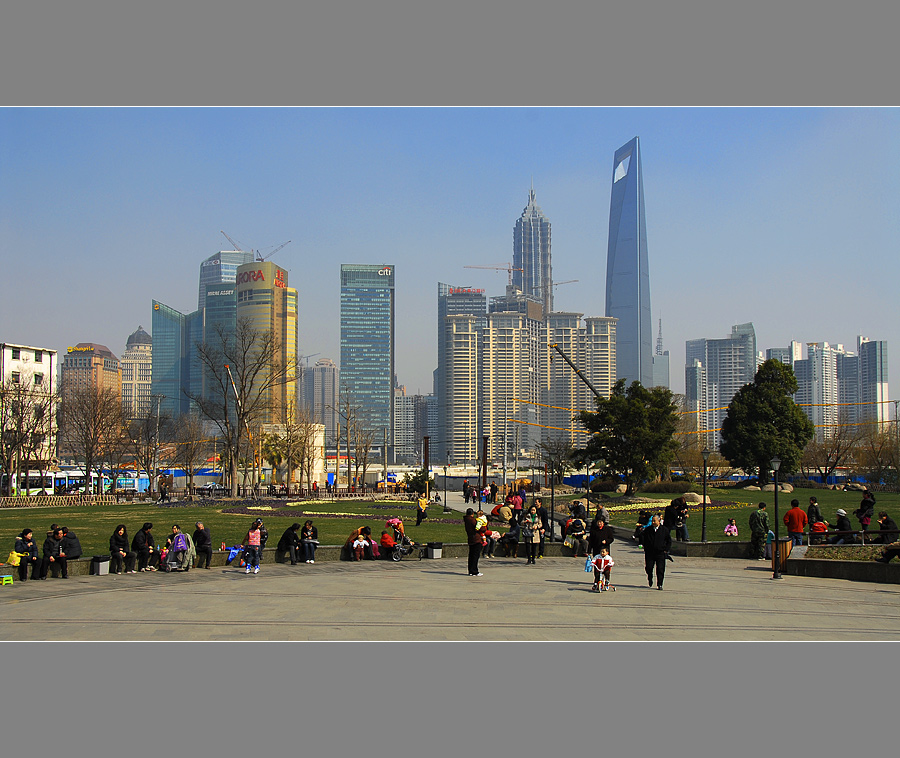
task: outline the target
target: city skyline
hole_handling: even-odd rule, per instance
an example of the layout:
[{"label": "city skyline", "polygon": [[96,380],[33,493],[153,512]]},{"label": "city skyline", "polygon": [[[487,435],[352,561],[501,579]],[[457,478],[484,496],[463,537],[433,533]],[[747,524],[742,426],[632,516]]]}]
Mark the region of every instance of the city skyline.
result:
[{"label": "city skyline", "polygon": [[[718,336],[723,324],[754,323],[760,349],[786,345],[792,340],[853,344],[858,333],[893,342],[898,337],[890,283],[900,272],[894,254],[900,235],[895,207],[900,163],[897,109],[550,109],[7,109],[0,111],[4,171],[0,181],[0,241],[5,252],[44,264],[41,308],[35,311],[29,290],[10,276],[0,286],[3,339],[65,351],[66,346],[89,341],[106,345],[121,358],[129,334],[147,318],[154,297],[187,314],[195,309],[197,265],[223,248],[221,230],[264,254],[289,238],[294,241],[272,259],[291,272],[299,291],[300,353],[339,358],[339,291],[334,285],[341,262],[396,263],[397,287],[397,379],[413,393],[429,393],[436,362],[434,282],[484,288],[489,297],[503,294],[507,272],[466,271],[464,265],[510,262],[510,220],[518,217],[532,180],[543,211],[553,220],[553,279],[579,279],[555,291],[555,310],[602,315],[609,200],[609,155],[636,134],[641,140],[655,326],[661,317],[674,391],[683,392],[684,344],[689,339]],[[880,145],[880,161],[855,161],[859,143]]]}]

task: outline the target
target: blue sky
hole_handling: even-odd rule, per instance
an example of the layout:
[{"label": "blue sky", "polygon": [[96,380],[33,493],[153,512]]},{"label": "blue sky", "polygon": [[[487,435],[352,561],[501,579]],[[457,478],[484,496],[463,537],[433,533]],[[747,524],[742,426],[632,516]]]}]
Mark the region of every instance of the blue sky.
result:
[{"label": "blue sky", "polygon": [[797,340],[855,344],[856,334],[889,341],[891,383],[899,382],[900,331],[896,303],[900,243],[900,109],[690,109],[550,108],[520,109],[4,109],[0,110],[0,340],[65,350],[67,345],[95,340],[121,355],[128,335],[140,324],[149,330],[153,297],[186,312],[196,308],[199,262],[228,245],[220,231],[262,252],[292,239],[275,257],[300,293],[301,351],[339,360],[339,269],[341,262],[397,265],[397,374],[410,391],[430,392],[436,360],[436,282],[487,288],[489,296],[502,294],[507,273],[462,268],[511,261],[513,225],[525,206],[532,177],[538,203],[552,223],[554,280],[579,279],[556,289],[556,308],[603,316],[610,183],[613,151],[636,135],[641,137],[654,329],[661,316],[665,346],[671,353],[673,390],[683,391],[684,340],[728,335],[732,324],[754,322],[760,350]]}]

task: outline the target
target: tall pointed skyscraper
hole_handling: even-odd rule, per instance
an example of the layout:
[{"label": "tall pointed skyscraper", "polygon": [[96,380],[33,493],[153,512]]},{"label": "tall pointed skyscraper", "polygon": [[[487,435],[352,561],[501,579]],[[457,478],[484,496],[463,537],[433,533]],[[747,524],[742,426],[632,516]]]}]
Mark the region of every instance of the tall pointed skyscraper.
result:
[{"label": "tall pointed skyscraper", "polygon": [[617,351],[616,362],[618,379],[626,379],[626,387],[636,380],[646,387],[653,385],[651,318],[649,272],[642,174],[639,139],[636,137],[614,153],[612,187],[609,220],[608,251],[606,289],[606,316],[617,318]]},{"label": "tall pointed skyscraper", "polygon": [[539,298],[543,302],[545,314],[553,311],[553,298],[551,256],[551,224],[535,201],[535,193],[532,184],[528,203],[514,227],[513,276],[512,285],[526,294]]}]

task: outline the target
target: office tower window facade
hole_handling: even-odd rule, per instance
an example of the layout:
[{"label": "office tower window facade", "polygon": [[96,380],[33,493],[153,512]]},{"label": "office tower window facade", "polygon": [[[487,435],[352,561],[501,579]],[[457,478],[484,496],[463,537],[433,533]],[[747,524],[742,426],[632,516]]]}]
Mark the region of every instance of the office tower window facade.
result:
[{"label": "office tower window facade", "polygon": [[441,403],[443,428],[441,433],[446,445],[446,462],[451,463],[471,463],[478,460],[480,447],[482,426],[481,380],[481,353],[483,328],[479,326],[483,317],[469,314],[450,315],[443,320],[444,335],[444,399]]},{"label": "office tower window facade", "polygon": [[635,138],[617,150],[614,156],[609,221],[605,316],[617,318],[617,369],[619,378],[624,378],[627,385],[636,380],[648,388],[653,382],[650,285],[642,172],[639,138]]},{"label": "office tower window facade", "polygon": [[123,412],[126,419],[135,419],[146,418],[150,410],[150,397],[152,389],[152,338],[140,325],[137,330],[130,335],[126,343],[126,348],[121,360],[122,376],[122,396]]},{"label": "office tower window facade", "polygon": [[535,193],[532,185],[528,202],[521,216],[516,222],[513,232],[513,261],[512,284],[517,290],[537,298],[543,303],[544,313],[550,313],[553,309],[553,297],[551,251],[551,224],[535,201]]},{"label": "office tower window facade", "polygon": [[336,409],[338,405],[340,372],[334,361],[330,359],[319,359],[312,368],[304,371],[303,376],[303,391],[304,405],[312,421],[324,425],[326,442],[330,445],[335,444],[339,419]]},{"label": "office tower window facade", "polygon": [[238,267],[253,262],[253,253],[242,251],[221,251],[205,259],[200,265],[198,304],[198,309],[202,311],[206,306],[206,300],[209,290],[228,289],[233,289],[236,279]]},{"label": "office tower window facade", "polygon": [[[238,267],[236,277],[237,321],[246,323],[254,330],[263,334],[272,335],[274,348],[271,366],[268,370],[275,373],[278,378],[274,379],[264,394],[264,409],[258,421],[262,424],[287,424],[296,422],[298,390],[298,291],[288,285],[288,271],[270,261],[254,261]],[[267,381],[272,374],[266,374]]]},{"label": "office tower window facade", "polygon": [[346,390],[352,402],[361,406],[361,420],[377,439],[383,439],[383,431],[387,430],[389,448],[393,443],[392,437],[394,428],[393,407],[395,310],[395,270],[393,265],[342,264],[340,273],[341,333],[341,391]]},{"label": "office tower window facade", "polygon": [[[686,342],[685,384],[687,408],[697,414],[703,444],[717,449],[720,439],[720,430],[727,411],[727,406],[740,388],[754,379],[758,364],[755,331],[751,323],[732,326],[731,337],[720,339],[706,339],[690,340]],[[702,395],[695,394],[702,391]]]},{"label": "office tower window facade", "polygon": [[190,412],[195,407],[189,396],[199,394],[202,388],[202,375],[195,345],[202,340],[202,311],[196,311],[189,314],[184,314],[161,302],[152,300],[152,325],[153,342],[151,380],[151,396],[163,396],[158,405],[160,413],[173,418]]}]

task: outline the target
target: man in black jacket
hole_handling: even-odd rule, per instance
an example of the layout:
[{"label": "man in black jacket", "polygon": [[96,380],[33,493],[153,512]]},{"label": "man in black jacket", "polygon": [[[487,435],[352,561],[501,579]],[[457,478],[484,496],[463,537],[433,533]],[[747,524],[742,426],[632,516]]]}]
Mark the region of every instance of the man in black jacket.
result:
[{"label": "man in black jacket", "polygon": [[67,579],[68,575],[66,555],[61,548],[63,536],[62,530],[58,528],[49,534],[43,544],[43,558],[40,575],[42,580],[47,578],[48,570],[52,567],[58,567],[61,578]]},{"label": "man in black jacket", "polygon": [[653,573],[655,565],[657,585],[657,590],[663,590],[666,558],[671,548],[672,541],[670,532],[660,522],[659,515],[654,515],[649,526],[641,532],[641,543],[645,551],[645,568],[648,578],[648,586],[653,587]]},{"label": "man in black jacket", "polygon": [[82,548],[77,535],[66,527],[62,527],[62,540],[61,549],[67,560],[73,560],[81,557],[82,553]]},{"label": "man in black jacket", "polygon": [[836,521],[835,530],[837,533],[829,541],[830,544],[838,545],[853,541],[852,529],[852,525],[844,509],[838,509],[836,512]]},{"label": "man in black jacket", "polygon": [[212,543],[209,529],[205,527],[203,523],[198,521],[195,526],[197,527],[192,535],[196,553],[195,568],[204,568],[203,563],[204,555],[206,563],[205,568],[210,570],[210,564],[212,552]]},{"label": "man in black jacket", "polygon": [[299,523],[294,523],[284,531],[277,545],[277,551],[282,554],[289,553],[291,565],[297,565],[299,561],[298,556],[298,551],[300,547],[300,539],[298,533],[301,526]]}]

